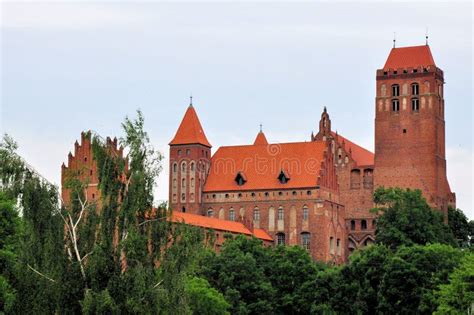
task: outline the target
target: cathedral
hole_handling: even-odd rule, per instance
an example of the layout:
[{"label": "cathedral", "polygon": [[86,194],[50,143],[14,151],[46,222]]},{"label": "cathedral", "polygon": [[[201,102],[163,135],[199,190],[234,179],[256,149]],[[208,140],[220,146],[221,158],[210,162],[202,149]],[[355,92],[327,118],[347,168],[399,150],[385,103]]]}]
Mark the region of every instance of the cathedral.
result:
[{"label": "cathedral", "polygon": [[[448,206],[455,206],[455,194],[451,192],[446,173],[444,103],[443,91],[444,81],[443,71],[437,67],[428,45],[392,49],[384,66],[376,71],[375,112],[375,153],[370,151],[334,131],[328,111],[325,107],[320,117],[317,133],[301,142],[283,143],[269,143],[261,129],[253,142],[245,145],[219,147],[214,153],[193,105],[189,105],[175,135],[170,143],[169,176],[169,206],[174,211],[173,220],[217,231],[219,247],[223,243],[225,233],[242,234],[259,238],[267,245],[298,245],[308,250],[314,259],[337,264],[343,263],[352,251],[374,242],[377,217],[369,210],[374,207],[373,192],[378,187],[395,187],[420,189],[430,205],[447,215]],[[65,172],[82,167],[88,170],[87,196],[91,200],[99,200],[97,169],[91,151],[90,138],[83,132],[80,144],[76,142],[74,155],[70,152],[67,165],[62,166],[62,192],[64,200],[68,201],[68,192],[64,185]],[[108,145],[118,154],[122,155],[122,148],[117,148],[117,140],[107,139]]]},{"label": "cathedral", "polygon": [[337,263],[344,262],[351,251],[374,242],[376,216],[369,211],[373,206],[373,191],[378,187],[396,187],[420,189],[430,205],[446,213],[448,206],[455,206],[455,196],[450,189],[446,173],[444,103],[443,90],[444,80],[443,71],[437,67],[428,45],[392,49],[383,67],[376,72],[375,123],[375,152],[371,152],[333,130],[329,114],[325,107],[320,119],[318,131],[304,142],[282,143],[269,143],[261,130],[253,142],[246,145],[220,147],[211,155],[211,146],[192,104],[187,109],[179,128],[170,143],[169,205],[175,211],[211,217],[226,221],[250,222],[250,228],[264,229],[273,239],[275,244],[299,245],[307,249],[316,260]]}]

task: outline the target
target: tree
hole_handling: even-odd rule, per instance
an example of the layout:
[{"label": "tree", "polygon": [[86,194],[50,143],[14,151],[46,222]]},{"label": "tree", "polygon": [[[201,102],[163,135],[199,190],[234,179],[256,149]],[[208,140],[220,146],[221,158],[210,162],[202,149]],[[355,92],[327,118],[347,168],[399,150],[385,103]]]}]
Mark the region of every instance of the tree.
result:
[{"label": "tree", "polygon": [[377,189],[374,194],[374,202],[378,205],[373,211],[377,213],[383,213],[377,218],[376,242],[384,244],[393,249],[403,245],[438,243],[448,244],[456,246],[456,242],[449,228],[443,221],[443,215],[439,211],[431,209],[423,197],[420,190],[415,190],[395,188],[386,189],[382,187]]},{"label": "tree", "polygon": [[449,207],[448,210],[448,224],[458,243],[460,247],[465,247],[469,246],[469,241],[473,234],[472,235],[470,224],[465,214],[460,209],[456,209]]},{"label": "tree", "polygon": [[449,277],[449,283],[441,284],[438,291],[436,293],[437,299],[439,304],[434,314],[438,315],[445,314],[465,314],[473,311],[474,295],[474,253],[467,253],[463,259],[459,267],[452,272]]},{"label": "tree", "polygon": [[225,299],[223,295],[218,291],[210,286],[206,279],[195,277],[191,277],[193,278],[188,279],[186,285],[186,293],[188,297],[189,307],[193,314],[208,315],[213,315],[230,314],[228,311],[230,305]]}]

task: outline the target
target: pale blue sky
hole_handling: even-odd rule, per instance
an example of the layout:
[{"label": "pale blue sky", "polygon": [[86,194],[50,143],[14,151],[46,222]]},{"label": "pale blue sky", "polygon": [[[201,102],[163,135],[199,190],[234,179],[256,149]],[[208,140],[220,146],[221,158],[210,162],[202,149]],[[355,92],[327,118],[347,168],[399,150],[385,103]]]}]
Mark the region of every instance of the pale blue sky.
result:
[{"label": "pale blue sky", "polygon": [[[383,65],[392,45],[393,32],[397,33],[397,46],[424,44],[425,29],[429,28],[430,44],[437,65],[445,71],[446,131],[448,174],[452,188],[457,194],[458,206],[474,219],[472,187],[472,4],[468,2],[429,3],[431,2],[366,2],[352,3],[314,2],[177,3],[144,2],[139,4],[111,2],[1,3],[1,110],[0,131],[10,133],[20,143],[20,153],[52,182],[59,183],[61,165],[82,130],[92,129],[104,135],[121,135],[120,125],[125,115],[133,115],[137,108],[143,109],[152,143],[168,157],[167,144],[174,134],[188,104],[191,91],[195,106],[209,140],[215,146],[252,143],[261,122],[268,139],[275,142],[308,140],[312,130],[316,130],[322,108],[327,105],[334,129],[357,143],[373,150],[375,71]],[[167,159],[158,183],[157,199],[167,199]]]}]

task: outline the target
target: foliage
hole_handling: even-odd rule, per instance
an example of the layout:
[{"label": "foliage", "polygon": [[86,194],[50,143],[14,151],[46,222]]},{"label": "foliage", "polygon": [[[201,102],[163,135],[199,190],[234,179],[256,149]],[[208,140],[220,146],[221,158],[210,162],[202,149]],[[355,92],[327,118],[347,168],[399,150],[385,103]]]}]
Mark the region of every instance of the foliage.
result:
[{"label": "foliage", "polygon": [[460,247],[465,247],[469,246],[469,241],[471,237],[474,237],[474,231],[471,231],[471,227],[469,222],[465,214],[460,209],[456,209],[449,207],[448,210],[448,224],[458,243]]},{"label": "foliage", "polygon": [[420,190],[415,190],[395,188],[386,189],[382,187],[376,190],[374,194],[374,201],[378,207],[373,211],[383,213],[377,218],[376,242],[384,244],[394,249],[402,245],[437,243],[449,244],[455,246],[456,242],[449,228],[443,221],[443,216],[440,212],[432,210],[422,195]]},{"label": "foliage", "polygon": [[185,291],[188,298],[189,307],[193,314],[211,315],[230,314],[228,310],[230,306],[221,293],[210,286],[206,279],[197,277],[193,277],[187,280]]},{"label": "foliage", "polygon": [[449,277],[449,283],[439,285],[439,289],[436,293],[437,300],[439,304],[437,310],[433,313],[437,315],[446,314],[467,314],[469,309],[473,312],[474,294],[474,253],[467,253],[463,259],[459,267],[452,272]]}]

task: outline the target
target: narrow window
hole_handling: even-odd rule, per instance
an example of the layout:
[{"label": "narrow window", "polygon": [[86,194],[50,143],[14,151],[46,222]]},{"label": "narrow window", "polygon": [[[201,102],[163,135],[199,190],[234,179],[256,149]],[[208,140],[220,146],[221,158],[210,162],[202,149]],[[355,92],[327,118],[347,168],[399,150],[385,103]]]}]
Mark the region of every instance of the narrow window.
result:
[{"label": "narrow window", "polygon": [[398,97],[400,93],[400,88],[398,84],[394,84],[396,85],[392,85],[392,96],[394,97]]},{"label": "narrow window", "polygon": [[301,244],[304,249],[309,250],[310,248],[310,240],[311,236],[310,233],[306,232],[302,232],[304,233],[301,233]]},{"label": "narrow window", "polygon": [[415,84],[412,84],[412,95],[419,95],[419,85],[417,83],[413,83]]},{"label": "narrow window", "polygon": [[173,166],[173,172],[176,173],[177,171],[177,163],[174,163]]},{"label": "narrow window", "polygon": [[191,178],[191,187],[194,188],[195,183],[195,179],[193,178]]},{"label": "narrow window", "polygon": [[336,243],[337,251],[337,255],[341,255],[341,244],[340,239],[337,239]]},{"label": "narrow window", "polygon": [[285,243],[285,234],[283,233],[277,233],[277,245],[285,245],[286,241]]},{"label": "narrow window", "polygon": [[182,212],[185,213],[186,211],[186,209],[183,205],[182,210]]},{"label": "narrow window", "polygon": [[309,215],[309,211],[307,206],[304,206],[303,209],[303,220],[306,221],[308,220]]},{"label": "narrow window", "polygon": [[415,111],[419,111],[419,100],[418,98],[414,98],[411,100],[412,106],[412,110]]},{"label": "narrow window", "polygon": [[185,193],[182,193],[182,197],[181,195],[182,198],[182,201],[185,201]]},{"label": "narrow window", "polygon": [[185,172],[186,170],[186,164],[184,161],[182,164],[182,172]]},{"label": "narrow window", "polygon": [[185,188],[186,186],[186,181],[183,177],[182,182],[182,188]]},{"label": "narrow window", "polygon": [[253,216],[254,221],[260,221],[260,212],[258,208],[257,207],[254,209]]},{"label": "narrow window", "polygon": [[186,149],[186,155],[189,156],[190,154],[190,149]]},{"label": "narrow window", "polygon": [[191,171],[194,171],[195,165],[193,161],[190,166]]},{"label": "narrow window", "polygon": [[356,226],[355,220],[351,220],[350,225],[351,223],[351,230],[354,231]]},{"label": "narrow window", "polygon": [[180,148],[178,151],[178,156],[181,156],[182,155],[182,151]]},{"label": "narrow window", "polygon": [[399,100],[397,99],[393,99],[392,102],[392,111],[397,112],[400,110]]},{"label": "narrow window", "polygon": [[330,245],[329,243],[330,249],[330,254],[334,254],[334,238],[332,237],[330,237],[330,243],[329,241]]},{"label": "narrow window", "polygon": [[232,207],[229,211],[229,220],[231,221],[235,221],[235,212],[233,208]]},{"label": "narrow window", "polygon": [[367,228],[367,221],[365,220],[361,220],[361,230],[366,230]]},{"label": "narrow window", "polygon": [[284,220],[284,211],[283,207],[279,207],[278,212],[278,220]]}]

